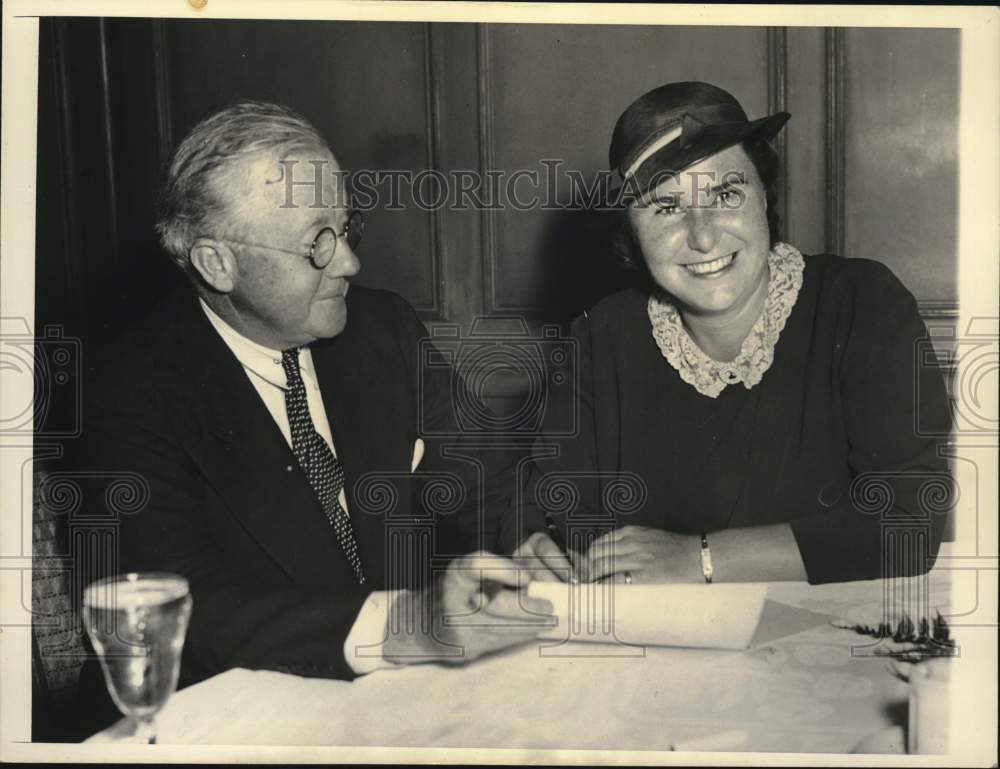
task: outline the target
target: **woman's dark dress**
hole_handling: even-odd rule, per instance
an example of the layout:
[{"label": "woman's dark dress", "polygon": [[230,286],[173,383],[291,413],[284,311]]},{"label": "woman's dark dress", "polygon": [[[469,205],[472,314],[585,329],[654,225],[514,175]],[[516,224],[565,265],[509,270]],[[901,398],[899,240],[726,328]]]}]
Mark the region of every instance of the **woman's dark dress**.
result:
[{"label": "woman's dark dress", "polygon": [[[536,471],[526,495],[526,526],[539,527],[539,505],[568,540],[592,524],[596,529],[637,524],[689,534],[743,526],[790,522],[811,583],[876,578],[892,574],[924,572],[934,561],[946,520],[947,466],[938,451],[951,422],[942,376],[932,356],[926,356],[926,331],[913,297],[884,265],[869,260],[806,255],[802,288],[775,348],[774,362],[757,386],[729,385],[714,400],[695,391],[662,356],[652,336],[646,294],[632,289],[609,296],[572,324],[579,364],[578,435],[544,442],[559,449],[558,459],[536,459]],[[574,397],[570,387],[555,388],[551,397]],[[573,487],[579,504],[570,503],[566,483]]]}]

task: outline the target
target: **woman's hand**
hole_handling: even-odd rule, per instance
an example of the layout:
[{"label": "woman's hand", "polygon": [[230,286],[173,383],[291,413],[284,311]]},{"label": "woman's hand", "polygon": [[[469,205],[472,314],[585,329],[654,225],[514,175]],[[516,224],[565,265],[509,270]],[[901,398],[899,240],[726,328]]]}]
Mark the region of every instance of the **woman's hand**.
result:
[{"label": "woman's hand", "polygon": [[575,562],[580,556],[572,551],[565,553],[547,533],[536,532],[523,542],[513,554],[512,559],[526,570],[531,579],[545,581],[579,582]]},{"label": "woman's hand", "polygon": [[588,581],[611,580],[617,583],[694,583],[703,582],[700,551],[701,542],[699,536],[679,534],[664,530],[637,526],[627,526],[608,533],[594,541],[579,563],[585,577]]}]

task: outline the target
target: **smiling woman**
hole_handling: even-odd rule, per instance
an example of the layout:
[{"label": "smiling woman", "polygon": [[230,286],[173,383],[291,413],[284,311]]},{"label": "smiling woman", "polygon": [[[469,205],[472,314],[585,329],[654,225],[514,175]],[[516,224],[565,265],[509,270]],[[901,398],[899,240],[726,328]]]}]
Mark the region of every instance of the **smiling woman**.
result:
[{"label": "smiling woman", "polygon": [[[727,148],[674,175],[628,207],[629,224],[655,283],[683,306],[688,326],[701,349],[723,359],[734,357],[751,326],[760,315],[767,291],[770,242],[765,189],[745,151],[739,145]],[[701,179],[709,180],[705,187],[698,187]]]},{"label": "smiling woman", "polygon": [[[608,296],[574,322],[572,330],[580,356],[574,398],[580,429],[538,462],[530,494],[528,529],[547,525],[568,542],[585,577],[626,583],[807,580],[817,583],[925,572],[934,562],[945,522],[945,509],[926,509],[926,483],[949,483],[938,441],[925,433],[947,434],[950,418],[942,379],[935,360],[915,360],[916,341],[928,336],[913,297],[886,267],[874,261],[802,253],[778,239],[774,200],[775,156],[766,143],[788,120],[787,112],[751,121],[733,96],[713,85],[692,82],[667,84],[642,96],[618,119],[610,152],[612,170],[619,174],[625,254],[648,278],[646,290],[630,289]],[[580,503],[571,511],[545,508],[547,483],[573,477]],[[631,487],[627,502],[614,491],[623,483]],[[935,425],[919,436],[914,427],[918,413],[921,425]]]}]

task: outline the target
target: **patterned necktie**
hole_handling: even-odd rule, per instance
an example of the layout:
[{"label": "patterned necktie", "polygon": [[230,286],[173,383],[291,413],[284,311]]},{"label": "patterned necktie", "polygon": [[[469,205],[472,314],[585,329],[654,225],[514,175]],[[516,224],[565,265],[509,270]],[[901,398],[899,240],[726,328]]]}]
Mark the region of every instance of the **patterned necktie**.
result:
[{"label": "patterned necktie", "polygon": [[298,348],[282,351],[282,364],[287,380],[285,402],[292,440],[292,450],[310,485],[316,494],[353,569],[360,584],[365,582],[361,561],[349,516],[339,503],[338,496],[344,484],[344,475],[341,465],[326,442],[316,430],[309,414],[305,386],[299,371]]}]

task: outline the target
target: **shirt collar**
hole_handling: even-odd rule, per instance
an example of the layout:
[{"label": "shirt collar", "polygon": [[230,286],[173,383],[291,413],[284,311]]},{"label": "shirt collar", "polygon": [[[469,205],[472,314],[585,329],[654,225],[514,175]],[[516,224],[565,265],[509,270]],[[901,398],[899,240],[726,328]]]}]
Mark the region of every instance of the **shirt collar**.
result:
[{"label": "shirt collar", "polygon": [[[287,380],[282,365],[282,353],[254,342],[238,332],[215,313],[203,299],[199,297],[199,302],[209,321],[242,365],[273,385],[282,389],[287,389]],[[300,368],[305,371],[311,370],[311,357],[307,348],[303,348],[299,357]]]}]

